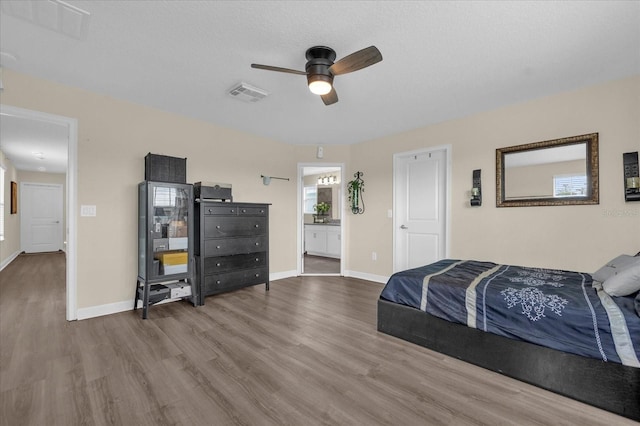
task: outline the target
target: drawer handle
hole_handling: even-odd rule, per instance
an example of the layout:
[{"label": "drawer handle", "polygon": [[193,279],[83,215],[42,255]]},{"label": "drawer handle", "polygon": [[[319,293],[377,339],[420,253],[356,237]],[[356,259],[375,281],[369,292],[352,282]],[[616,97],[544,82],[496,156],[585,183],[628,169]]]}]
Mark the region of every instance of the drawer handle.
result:
[{"label": "drawer handle", "polygon": [[261,244],[258,242],[256,242],[255,245],[258,246]]},{"label": "drawer handle", "polygon": [[218,245],[217,247],[216,245],[216,249],[220,249],[222,247]]},{"label": "drawer handle", "polygon": [[231,209],[230,211],[231,213],[235,213],[235,209]]},{"label": "drawer handle", "polygon": [[255,276],[257,278],[261,275],[258,273],[256,273]]},{"label": "drawer handle", "polygon": [[212,213],[213,210],[210,208],[208,209],[208,213]]},{"label": "drawer handle", "polygon": [[259,224],[255,224],[255,228],[259,228]]},{"label": "drawer handle", "polygon": [[221,282],[222,281],[218,280],[217,279],[216,284],[221,284]]},{"label": "drawer handle", "polygon": [[221,263],[217,263],[216,266],[219,267],[221,266]]},{"label": "drawer handle", "polygon": [[245,213],[246,211],[246,209],[242,209],[242,212]]},{"label": "drawer handle", "polygon": [[258,262],[259,262],[259,258],[255,258],[255,261]]},{"label": "drawer handle", "polygon": [[220,229],[221,228],[220,225],[216,225],[216,229]]}]

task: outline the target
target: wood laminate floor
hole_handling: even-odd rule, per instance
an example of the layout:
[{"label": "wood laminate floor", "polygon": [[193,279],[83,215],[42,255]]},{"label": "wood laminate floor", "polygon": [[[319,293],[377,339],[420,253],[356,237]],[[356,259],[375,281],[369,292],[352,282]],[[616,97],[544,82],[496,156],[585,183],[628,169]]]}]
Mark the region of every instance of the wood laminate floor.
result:
[{"label": "wood laminate floor", "polygon": [[341,425],[530,425],[625,425],[635,422],[376,332],[376,302],[382,286],[373,282],[337,277],[305,277],[273,281],[269,293],[263,285],[207,298],[205,306],[196,308],[183,301],[150,308],[150,319],[142,321],[137,311],[72,322],[65,321],[64,254],[20,256],[0,273],[0,417],[2,425]]},{"label": "wood laminate floor", "polygon": [[336,259],[327,257],[308,255],[305,254],[303,259],[304,261],[304,270],[305,274],[340,274],[340,259]]}]

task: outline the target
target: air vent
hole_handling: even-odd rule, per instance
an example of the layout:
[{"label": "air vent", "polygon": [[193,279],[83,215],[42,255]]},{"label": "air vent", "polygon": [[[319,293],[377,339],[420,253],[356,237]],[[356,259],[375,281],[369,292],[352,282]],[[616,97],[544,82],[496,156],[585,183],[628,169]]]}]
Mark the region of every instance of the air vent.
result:
[{"label": "air vent", "polygon": [[268,96],[268,92],[258,88],[249,85],[245,83],[240,83],[235,86],[228,92],[230,96],[242,101],[252,103],[258,102]]}]

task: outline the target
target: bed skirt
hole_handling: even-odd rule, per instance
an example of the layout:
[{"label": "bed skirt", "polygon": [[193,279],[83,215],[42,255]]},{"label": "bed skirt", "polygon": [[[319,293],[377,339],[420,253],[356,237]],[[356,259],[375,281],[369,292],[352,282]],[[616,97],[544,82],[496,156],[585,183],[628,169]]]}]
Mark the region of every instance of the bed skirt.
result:
[{"label": "bed skirt", "polygon": [[525,342],[510,339],[440,319],[414,308],[378,299],[378,331],[382,332],[499,373],[640,422],[640,368],[636,368],[562,352]]}]

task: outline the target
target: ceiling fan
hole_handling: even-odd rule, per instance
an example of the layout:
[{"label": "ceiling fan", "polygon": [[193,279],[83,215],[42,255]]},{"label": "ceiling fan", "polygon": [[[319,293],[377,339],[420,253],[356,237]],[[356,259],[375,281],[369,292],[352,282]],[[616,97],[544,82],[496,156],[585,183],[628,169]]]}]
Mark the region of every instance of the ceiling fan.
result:
[{"label": "ceiling fan", "polygon": [[336,54],[334,50],[325,46],[316,46],[309,48],[306,52],[307,61],[304,72],[292,69],[258,64],[251,64],[252,68],[288,73],[302,75],[307,75],[309,89],[312,93],[320,95],[325,105],[330,105],[338,102],[338,97],[333,84],[334,76],[348,73],[365,68],[383,60],[381,53],[375,46],[371,46],[353,53],[335,62]]}]

